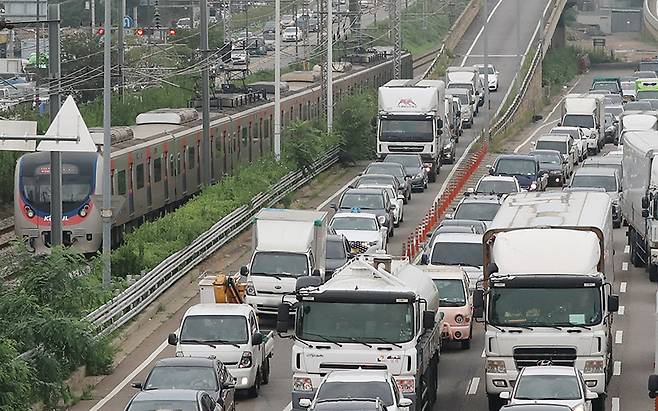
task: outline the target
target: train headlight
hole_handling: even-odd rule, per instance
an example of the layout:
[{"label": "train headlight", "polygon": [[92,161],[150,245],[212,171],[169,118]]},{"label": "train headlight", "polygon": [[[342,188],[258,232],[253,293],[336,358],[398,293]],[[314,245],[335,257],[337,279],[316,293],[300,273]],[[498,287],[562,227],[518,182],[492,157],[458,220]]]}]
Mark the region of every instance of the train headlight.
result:
[{"label": "train headlight", "polygon": [[30,209],[32,208],[28,206],[25,206],[25,210],[28,218],[32,219],[35,215],[35,214],[34,210]]},{"label": "train headlight", "polygon": [[88,204],[83,207],[83,209],[82,207],[78,213],[81,216],[79,217],[83,217],[83,218],[87,216],[89,208],[89,205]]}]

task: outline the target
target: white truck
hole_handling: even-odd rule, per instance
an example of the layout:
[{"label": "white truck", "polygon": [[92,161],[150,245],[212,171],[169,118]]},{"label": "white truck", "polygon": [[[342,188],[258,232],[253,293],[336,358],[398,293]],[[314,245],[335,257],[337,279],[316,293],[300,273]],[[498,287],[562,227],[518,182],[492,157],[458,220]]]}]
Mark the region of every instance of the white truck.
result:
[{"label": "white truck", "polygon": [[270,359],[273,355],[274,347],[274,331],[266,332],[260,329],[256,312],[250,305],[243,303],[245,285],[238,286],[237,275],[235,278],[219,275],[203,277],[199,282],[200,294],[200,303],[188,308],[182,319],[179,334],[169,333],[168,344],[176,346],[176,357],[214,357],[221,361],[229,370],[236,382],[236,389],[247,390],[250,397],[258,397],[261,385],[269,383],[270,369]]},{"label": "white truck", "polygon": [[[292,369],[293,375],[292,410],[301,411],[300,399],[313,397],[324,375],[332,370],[359,369],[387,369],[393,376],[401,393],[414,402],[409,410],[430,409],[435,401],[438,385],[438,366],[441,344],[442,316],[439,312],[439,295],[436,287],[429,275],[410,263],[407,258],[392,257],[385,254],[358,257],[339,270],[322,286],[316,278],[299,278],[297,286],[296,319],[292,335]],[[279,309],[277,331],[282,334],[288,330],[288,304],[283,304]]]},{"label": "white truck", "polygon": [[658,112],[654,111],[648,111],[644,112],[638,111],[632,111],[630,112],[625,112],[620,115],[619,133],[619,137],[618,141],[623,144],[624,133],[631,131],[658,130]]},{"label": "white truck", "polygon": [[460,67],[462,66],[451,66],[446,69],[445,80],[447,89],[461,89],[466,88],[470,90],[473,96],[473,103],[472,110],[474,117],[479,111],[479,107],[483,106],[484,102],[484,88],[479,75],[479,70],[473,66]]},{"label": "white truck", "polygon": [[544,192],[511,194],[505,201],[484,237],[484,279],[474,293],[475,317],[485,320],[485,371],[486,389],[490,410],[498,410],[503,404],[500,394],[511,390],[519,370],[526,366],[547,365],[575,366],[583,372],[584,383],[599,396],[593,403],[593,411],[603,411],[608,384],[613,373],[612,314],[618,310],[619,297],[610,294],[614,277],[611,199],[604,192]]},{"label": "white truck", "polygon": [[311,275],[323,279],[325,266],[328,213],[323,211],[282,209],[263,209],[256,215],[252,228],[252,247],[253,251],[249,266],[241,266],[240,273],[247,281],[246,302],[254,307],[259,314],[277,314],[277,308],[285,296],[294,292],[297,278]]},{"label": "white truck", "polygon": [[593,155],[599,153],[604,145],[605,129],[605,120],[604,99],[602,95],[590,94],[569,94],[562,100],[561,109],[561,119],[557,126],[572,127],[580,127],[584,132],[587,138],[588,153]]},{"label": "white truck", "polygon": [[622,165],[623,171],[623,187],[621,207],[623,216],[628,223],[628,239],[630,247],[629,251],[631,260],[634,266],[647,268],[651,282],[658,282],[658,131],[651,130],[649,131],[629,131],[624,134],[624,144]]},{"label": "white truck", "polygon": [[441,151],[443,147],[442,139],[444,118],[444,82],[423,80],[419,83],[428,82],[425,86],[418,85],[418,80],[392,80],[379,88],[378,95],[377,141],[377,155],[382,160],[386,155],[403,153],[420,154],[425,165],[429,170],[429,182],[435,182],[441,164]]}]

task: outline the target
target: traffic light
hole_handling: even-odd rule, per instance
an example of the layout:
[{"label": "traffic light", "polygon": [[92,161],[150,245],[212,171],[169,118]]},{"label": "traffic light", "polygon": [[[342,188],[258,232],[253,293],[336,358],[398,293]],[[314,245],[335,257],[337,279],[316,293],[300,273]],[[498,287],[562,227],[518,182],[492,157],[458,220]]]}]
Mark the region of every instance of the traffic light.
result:
[{"label": "traffic light", "polygon": [[170,28],[168,31],[168,35],[171,36],[176,36],[177,32],[175,28]]},{"label": "traffic light", "polygon": [[97,30],[97,35],[99,36],[103,36],[105,34],[105,30],[104,27],[99,27]]},{"label": "traffic light", "polygon": [[136,36],[143,37],[145,34],[145,29],[143,28],[137,28],[134,33]]}]

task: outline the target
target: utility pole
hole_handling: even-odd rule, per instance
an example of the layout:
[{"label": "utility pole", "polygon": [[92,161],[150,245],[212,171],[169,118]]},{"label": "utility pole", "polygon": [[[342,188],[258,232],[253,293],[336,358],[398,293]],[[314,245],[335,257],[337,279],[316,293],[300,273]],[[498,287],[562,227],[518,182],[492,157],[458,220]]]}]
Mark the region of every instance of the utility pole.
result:
[{"label": "utility pole", "polygon": [[95,0],[89,0],[90,2],[90,22],[91,36],[95,36],[95,23],[96,19],[95,6]]},{"label": "utility pole", "polygon": [[119,21],[117,25],[118,33],[117,37],[118,49],[118,62],[117,60],[119,75],[119,92],[123,102],[124,94],[124,82],[125,76],[124,72],[125,58],[125,44],[124,38],[125,30],[123,26],[123,22],[126,15],[126,0],[119,0]]},{"label": "utility pole", "polygon": [[112,24],[111,19],[112,9],[111,0],[105,0],[104,9],[104,51],[103,102],[104,106],[103,119],[103,167],[104,165],[102,193],[103,196],[101,213],[103,225],[102,253],[103,259],[103,270],[102,281],[104,285],[108,286],[111,282],[111,230],[112,220],[111,197],[110,165],[111,161],[111,30]]},{"label": "utility pole", "polygon": [[[47,13],[49,36],[49,106],[50,122],[54,120],[60,108],[60,92],[61,82],[60,75],[61,71],[60,62],[60,8],[59,4],[49,4]],[[54,151],[50,153],[50,163],[51,208],[50,212],[51,216],[51,242],[52,246],[57,246],[62,245],[63,240],[62,233],[62,201],[61,197],[62,191],[61,158],[61,152]]]},{"label": "utility pole", "polygon": [[280,0],[275,0],[275,80],[274,84],[275,92],[274,123],[274,155],[276,161],[280,161],[281,153],[280,141],[281,137],[281,95],[280,90],[281,68],[281,50],[280,11]]},{"label": "utility pole", "polygon": [[517,54],[518,56],[522,56],[523,52],[521,44],[520,25],[521,20],[520,19],[520,0],[516,0],[516,22],[515,26],[516,32],[516,40]]},{"label": "utility pole", "polygon": [[202,174],[202,180],[204,185],[210,185],[211,167],[210,130],[210,114],[209,110],[210,102],[209,90],[210,86],[209,77],[209,66],[208,55],[209,51],[208,38],[208,5],[207,0],[200,0],[200,44],[202,59],[202,126],[203,130],[202,135],[202,157],[203,161]]},{"label": "utility pole", "polygon": [[394,43],[393,54],[394,79],[400,79],[401,75],[401,19],[400,8],[398,2],[400,0],[389,0],[389,19],[391,26],[391,31],[393,38],[393,45]]},{"label": "utility pole", "polygon": [[[36,0],[36,19],[37,23],[35,29],[35,46],[36,64],[37,72],[40,71],[40,46],[41,24],[39,23],[40,19],[40,0]],[[35,79],[35,83],[36,95],[35,100],[38,106],[40,98],[39,87],[39,75],[37,75]]]},{"label": "utility pole", "polygon": [[490,133],[490,109],[489,90],[488,75],[489,67],[488,44],[488,0],[483,0],[484,4],[483,11],[484,21],[482,37],[483,41],[484,67],[485,67],[484,76],[484,85],[485,99],[484,103],[485,111],[485,120],[484,133],[487,143],[489,143],[491,138]]},{"label": "utility pole", "polygon": [[326,59],[327,87],[327,131],[331,133],[333,126],[333,4],[333,0],[327,0],[327,55]]},{"label": "utility pole", "polygon": [[231,42],[231,11],[230,0],[224,0],[222,3],[222,14],[224,33],[224,44]]}]

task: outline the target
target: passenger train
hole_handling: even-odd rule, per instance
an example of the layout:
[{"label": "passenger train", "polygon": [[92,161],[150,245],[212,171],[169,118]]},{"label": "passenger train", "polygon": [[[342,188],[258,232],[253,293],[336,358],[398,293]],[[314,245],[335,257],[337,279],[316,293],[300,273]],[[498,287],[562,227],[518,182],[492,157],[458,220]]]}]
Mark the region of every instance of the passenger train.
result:
[{"label": "passenger train", "polygon": [[[112,233],[113,246],[119,244],[125,231],[178,206],[201,188],[200,152],[202,133],[201,119],[195,109],[162,109],[139,114],[133,127],[113,127],[111,172],[113,208],[115,212]],[[102,226],[100,212],[103,168],[102,144],[99,140],[97,153],[62,153],[63,221],[63,243],[82,253],[93,253],[101,248]],[[211,113],[210,132],[212,153],[211,158],[211,177],[213,183],[230,174],[240,165],[256,160],[273,149],[273,120],[274,102],[269,102],[240,110]],[[15,229],[17,238],[23,238],[36,252],[46,252],[50,246],[50,165],[48,153],[29,153],[19,158],[15,171]],[[369,88],[375,89],[393,78],[393,60],[384,60],[368,67],[355,66],[353,71],[334,75],[334,100],[340,101],[343,96]],[[320,116],[321,88],[319,84],[312,84],[284,96],[281,103],[283,127],[296,120],[307,120]],[[402,58],[402,77],[412,77],[412,55],[405,53]]]}]

